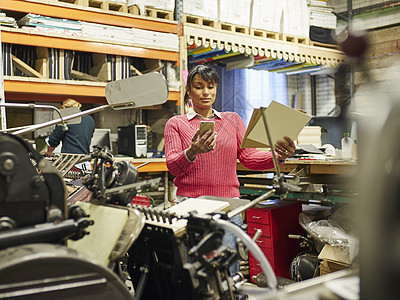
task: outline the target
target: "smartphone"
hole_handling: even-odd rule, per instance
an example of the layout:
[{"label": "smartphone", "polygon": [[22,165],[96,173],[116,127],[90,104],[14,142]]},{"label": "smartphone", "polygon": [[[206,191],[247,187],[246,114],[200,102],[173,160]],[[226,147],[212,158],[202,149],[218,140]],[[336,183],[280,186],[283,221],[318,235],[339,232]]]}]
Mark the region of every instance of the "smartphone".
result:
[{"label": "smartphone", "polygon": [[214,122],[212,121],[200,121],[200,132],[199,136],[201,137],[203,134],[209,130],[211,130],[211,132],[214,132]]}]

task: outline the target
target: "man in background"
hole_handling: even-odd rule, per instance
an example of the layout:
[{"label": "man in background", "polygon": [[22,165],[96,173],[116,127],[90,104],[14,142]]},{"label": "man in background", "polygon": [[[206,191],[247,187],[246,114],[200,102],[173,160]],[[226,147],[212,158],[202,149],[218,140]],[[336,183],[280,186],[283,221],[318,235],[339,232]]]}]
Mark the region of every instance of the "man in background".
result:
[{"label": "man in background", "polygon": [[[62,142],[61,153],[82,154],[86,154],[90,153],[90,145],[92,137],[94,132],[95,126],[94,121],[92,117],[88,115],[81,116],[81,122],[78,124],[70,124],[67,131],[63,131],[62,126],[56,125],[55,129],[47,139],[46,137],[46,142],[48,146],[45,154],[47,157],[51,157],[55,148]],[[77,101],[73,99],[66,99],[62,104],[61,109],[65,108],[76,107],[81,108],[82,105]]]}]

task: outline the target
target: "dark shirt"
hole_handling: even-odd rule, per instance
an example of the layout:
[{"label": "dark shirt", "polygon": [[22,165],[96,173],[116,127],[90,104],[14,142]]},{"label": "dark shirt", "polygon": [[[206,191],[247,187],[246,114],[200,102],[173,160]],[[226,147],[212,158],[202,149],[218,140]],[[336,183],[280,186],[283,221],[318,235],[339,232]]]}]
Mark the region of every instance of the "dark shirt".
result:
[{"label": "dark shirt", "polygon": [[90,153],[90,145],[92,137],[94,132],[95,126],[93,118],[89,115],[81,116],[81,123],[68,125],[68,131],[63,131],[61,126],[57,125],[51,135],[49,136],[48,143],[50,146],[56,148],[62,140],[62,146],[61,153],[82,154],[86,154]]}]

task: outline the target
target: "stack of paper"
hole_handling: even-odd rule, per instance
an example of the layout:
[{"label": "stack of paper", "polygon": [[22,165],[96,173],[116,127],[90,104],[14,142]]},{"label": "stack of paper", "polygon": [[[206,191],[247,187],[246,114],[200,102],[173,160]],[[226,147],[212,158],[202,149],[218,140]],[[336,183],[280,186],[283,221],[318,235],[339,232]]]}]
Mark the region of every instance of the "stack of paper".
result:
[{"label": "stack of paper", "polygon": [[33,30],[51,32],[60,33],[68,35],[80,36],[81,28],[81,23],[78,21],[69,20],[65,19],[61,19],[43,16],[38,15],[30,13],[26,15],[18,21],[18,25],[23,28],[29,30]]},{"label": "stack of paper", "polygon": [[300,133],[297,140],[297,144],[310,144],[316,147],[321,147],[321,127],[319,126],[307,126],[303,128],[303,129]]},{"label": "stack of paper", "polygon": [[333,7],[327,5],[327,1],[325,0],[308,0],[308,4],[310,15],[310,26],[315,26],[330,29],[336,29],[336,17],[333,13]]},{"label": "stack of paper", "polygon": [[1,26],[14,27],[18,27],[15,18],[6,16],[6,14],[4,13],[0,13],[0,24]]}]

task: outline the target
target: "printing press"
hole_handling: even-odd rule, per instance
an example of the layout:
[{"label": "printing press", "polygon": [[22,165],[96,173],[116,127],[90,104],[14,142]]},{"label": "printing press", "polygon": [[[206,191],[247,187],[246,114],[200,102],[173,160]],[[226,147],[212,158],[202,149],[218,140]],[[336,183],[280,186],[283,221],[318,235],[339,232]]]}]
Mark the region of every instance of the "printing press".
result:
[{"label": "printing press", "polygon": [[[238,295],[252,293],[262,295],[263,299],[271,298],[278,293],[277,280],[271,266],[258,246],[242,229],[227,220],[275,194],[284,196],[289,191],[298,189],[295,185],[288,183],[284,175],[278,173],[274,181],[273,189],[243,206],[232,210],[228,202],[203,199],[203,206],[193,208],[194,202],[189,199],[166,210],[132,206],[129,201],[136,195],[136,189],[145,184],[158,184],[154,182],[137,182],[137,168],[127,162],[115,162],[112,155],[105,148],[96,147],[89,157],[80,157],[71,164],[63,164],[57,168],[42,156],[18,135],[45,126],[62,122],[62,118],[46,124],[35,125],[12,134],[0,133],[0,180],[1,184],[0,209],[0,298],[15,299],[178,299],[236,299]],[[66,116],[64,120],[108,108],[126,108],[150,105],[144,93],[154,89],[154,105],[167,100],[168,90],[165,80],[154,73],[110,83],[106,86],[107,105],[92,110]],[[263,288],[245,286],[242,274],[229,274],[229,267],[238,261],[239,253],[221,244],[222,236],[227,230],[237,236],[260,263],[261,268],[267,279],[267,286]],[[73,163],[87,159],[92,162],[92,171],[81,178],[83,187],[79,190],[90,193],[88,201],[75,201],[77,197],[68,197],[65,183],[62,176]],[[347,273],[340,275],[345,277],[352,274]],[[136,93],[138,98],[130,96]]]}]

